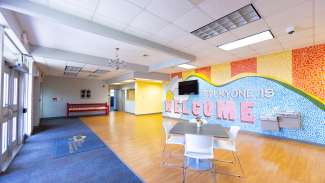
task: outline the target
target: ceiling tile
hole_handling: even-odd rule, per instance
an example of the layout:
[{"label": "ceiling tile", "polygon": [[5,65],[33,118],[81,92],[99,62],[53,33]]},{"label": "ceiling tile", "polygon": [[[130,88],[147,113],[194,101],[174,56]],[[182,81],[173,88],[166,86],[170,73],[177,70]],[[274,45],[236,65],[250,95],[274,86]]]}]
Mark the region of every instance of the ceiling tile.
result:
[{"label": "ceiling tile", "polygon": [[97,6],[98,0],[64,0],[66,1],[58,0],[49,0],[49,4],[51,8],[67,13],[84,18],[89,19],[91,19]]},{"label": "ceiling tile", "polygon": [[230,31],[225,33],[224,33],[213,38],[211,38],[207,40],[206,41],[213,45],[217,46],[227,43],[234,41],[240,38],[238,37],[231,32]]},{"label": "ceiling tile", "polygon": [[169,45],[177,48],[182,49],[182,48],[185,49],[190,46],[194,44],[198,44],[196,43],[204,41],[200,39],[191,34],[188,34],[185,36],[170,42]]},{"label": "ceiling tile", "polygon": [[41,4],[42,5],[49,6],[49,0],[28,0],[34,3]]},{"label": "ceiling tile", "polygon": [[289,9],[301,4],[302,3],[306,1],[307,0],[254,0],[253,3],[254,6],[262,17],[264,18],[266,17],[273,16],[279,13],[285,12]]},{"label": "ceiling tile", "polygon": [[252,48],[248,46],[244,47],[243,47],[232,50],[229,51],[229,53],[233,54],[238,57],[241,58],[246,58],[253,57],[258,55],[256,51]]},{"label": "ceiling tile", "polygon": [[269,29],[267,25],[264,20],[259,20],[245,25],[236,29],[232,30],[231,32],[239,38],[244,38],[261,32],[265,31]]},{"label": "ceiling tile", "polygon": [[133,3],[143,8],[146,8],[144,7],[148,6],[148,4],[149,4],[151,0],[128,0],[128,1]]},{"label": "ceiling tile", "polygon": [[205,0],[189,0],[192,4],[197,5],[198,5],[204,1]]},{"label": "ceiling tile", "polygon": [[252,48],[259,54],[257,55],[264,55],[269,54],[275,52],[283,51],[284,50],[280,42],[276,39],[271,39],[273,40],[269,40],[258,43],[249,46]]},{"label": "ceiling tile", "polygon": [[93,72],[99,68],[100,67],[93,65],[88,64],[84,65],[85,66],[81,69],[84,71],[92,71]]},{"label": "ceiling tile", "polygon": [[148,7],[146,9],[151,12],[163,18],[164,19],[172,22],[189,11],[193,8],[193,5],[187,0],[152,0]]},{"label": "ceiling tile", "polygon": [[95,16],[102,17],[104,17],[111,20],[111,22],[114,22],[122,24],[126,24],[130,23],[133,19],[143,11],[143,9],[131,3],[124,0],[100,0],[99,4],[95,13]]},{"label": "ceiling tile", "polygon": [[181,37],[183,37],[189,33],[187,33],[185,32],[176,26],[172,24],[170,24],[164,28],[155,35],[160,38],[165,40],[166,41],[171,41],[177,39]]},{"label": "ceiling tile", "polygon": [[216,19],[218,19],[228,14],[241,8],[250,3],[250,0],[206,0],[204,1],[198,5],[200,8],[208,14]]},{"label": "ceiling tile", "polygon": [[295,26],[297,31],[309,29],[313,27],[312,10],[312,3],[308,1],[298,6],[288,9],[285,11],[281,13],[275,14],[266,18],[265,19],[266,23],[271,27],[271,29],[275,36],[279,36],[284,34],[288,34],[286,32],[286,28],[290,26]]},{"label": "ceiling tile", "polygon": [[204,12],[197,8],[193,8],[193,9],[181,17],[177,19],[174,23],[183,29],[189,32],[191,32],[213,21],[213,19],[204,13]]},{"label": "ceiling tile", "polygon": [[106,26],[114,29],[121,30],[125,29],[127,27],[127,23],[123,23],[121,22],[115,21],[106,17],[96,14],[93,18],[92,20],[95,22],[104,26]]},{"label": "ceiling tile", "polygon": [[291,49],[304,47],[309,45],[313,44],[314,38],[312,29],[308,29],[310,30],[300,31],[302,32],[297,32],[291,35],[288,35],[280,37],[278,39],[281,43],[281,44],[284,48],[285,49]]},{"label": "ceiling tile", "polygon": [[143,31],[154,34],[160,31],[166,26],[168,25],[168,22],[148,12],[145,11],[143,12],[135,18],[135,19],[131,24],[131,26]]}]

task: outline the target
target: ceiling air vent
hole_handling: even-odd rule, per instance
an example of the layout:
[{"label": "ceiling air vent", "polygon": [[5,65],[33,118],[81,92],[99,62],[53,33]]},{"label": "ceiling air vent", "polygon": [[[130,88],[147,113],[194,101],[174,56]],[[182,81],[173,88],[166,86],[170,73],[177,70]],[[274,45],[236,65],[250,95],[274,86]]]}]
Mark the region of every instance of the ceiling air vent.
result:
[{"label": "ceiling air vent", "polygon": [[221,34],[240,27],[252,22],[259,20],[261,17],[256,10],[252,4],[249,4],[229,14],[210,23],[196,30],[191,32],[191,33],[200,38],[204,40],[214,37]]},{"label": "ceiling air vent", "polygon": [[64,71],[66,72],[79,73],[80,72],[82,68],[80,67],[70,66],[66,66]]}]

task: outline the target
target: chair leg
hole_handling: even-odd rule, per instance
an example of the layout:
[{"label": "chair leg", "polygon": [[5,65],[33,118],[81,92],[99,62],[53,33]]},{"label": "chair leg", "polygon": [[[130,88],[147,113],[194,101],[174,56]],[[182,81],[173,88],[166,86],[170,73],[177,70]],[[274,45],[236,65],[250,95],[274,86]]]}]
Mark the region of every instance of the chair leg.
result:
[{"label": "chair leg", "polygon": [[242,177],[244,176],[244,172],[240,161],[238,156],[236,152],[232,151],[232,154],[234,159],[233,163],[237,163],[239,164],[240,172],[241,170],[240,175],[232,174],[230,173],[217,171],[217,173],[225,175],[238,177]]},{"label": "chair leg", "polygon": [[212,170],[210,172],[212,176],[213,182],[214,183],[216,183],[216,174],[214,160],[212,163]]},{"label": "chair leg", "polygon": [[240,160],[236,152],[234,153],[240,168],[241,173],[241,177],[245,176],[244,175],[244,171],[241,164]]},{"label": "chair leg", "polygon": [[183,172],[183,178],[182,182],[185,183],[186,181],[186,167],[187,169],[186,165],[187,163],[187,159],[184,155],[184,159]]}]

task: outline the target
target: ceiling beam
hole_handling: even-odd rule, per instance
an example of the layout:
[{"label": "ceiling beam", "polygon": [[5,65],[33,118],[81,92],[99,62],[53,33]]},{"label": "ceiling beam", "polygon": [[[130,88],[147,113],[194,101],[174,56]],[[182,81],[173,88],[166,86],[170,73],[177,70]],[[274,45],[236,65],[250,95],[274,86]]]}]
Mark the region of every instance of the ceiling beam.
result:
[{"label": "ceiling beam", "polygon": [[169,74],[153,72],[136,72],[133,72],[120,76],[115,77],[108,80],[105,82],[108,84],[116,83],[125,81],[126,80],[135,79],[142,80],[140,79],[147,80],[157,80],[166,81],[170,80],[170,76]]},{"label": "ceiling beam", "polygon": [[0,15],[5,22],[3,23],[7,24],[3,26],[5,26],[5,31],[8,36],[15,44],[21,52],[25,54],[29,54],[30,49],[28,43],[25,43],[22,39],[24,32],[20,26],[16,19],[16,17],[13,12],[5,9],[0,8]]},{"label": "ceiling beam", "polygon": [[84,31],[103,36],[109,38],[128,43],[134,45],[148,48],[163,52],[177,57],[191,61],[193,61],[197,58],[195,56],[157,43],[127,33],[105,26],[99,24],[94,22],[64,13],[29,1],[13,0],[0,0],[0,7],[6,9],[10,10],[31,16],[45,19],[49,20]]},{"label": "ceiling beam", "polygon": [[[67,60],[78,63],[94,65],[101,66],[105,66],[109,67],[108,63],[108,59],[103,57],[100,57],[89,55],[73,52],[62,50],[50,48],[39,46],[32,45],[31,48],[31,55],[35,57],[40,57],[59,60]],[[121,68],[123,69],[135,71],[142,72],[146,72],[150,71],[148,66],[131,63],[127,63],[126,62],[125,67]]]}]

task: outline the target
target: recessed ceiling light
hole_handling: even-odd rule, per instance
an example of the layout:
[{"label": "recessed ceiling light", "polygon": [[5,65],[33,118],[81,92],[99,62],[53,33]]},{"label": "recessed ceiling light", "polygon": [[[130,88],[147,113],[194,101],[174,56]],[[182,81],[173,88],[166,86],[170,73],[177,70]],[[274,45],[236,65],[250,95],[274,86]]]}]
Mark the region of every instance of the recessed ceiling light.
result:
[{"label": "recessed ceiling light", "polygon": [[252,22],[259,20],[261,17],[256,10],[252,4],[249,4],[229,14],[210,23],[198,29],[191,32],[194,35],[204,40],[214,37],[221,34],[240,27]]},{"label": "recessed ceiling light", "polygon": [[241,39],[228,43],[218,46],[219,48],[227,51],[246,46],[260,42],[271,39],[275,38],[274,37],[270,30],[253,35],[249,36],[245,38]]},{"label": "recessed ceiling light", "polygon": [[188,64],[182,64],[177,66],[185,69],[192,69],[196,68],[196,66]]},{"label": "recessed ceiling light", "polygon": [[123,83],[117,83],[119,82],[115,83],[112,83],[112,85],[121,85]]}]

